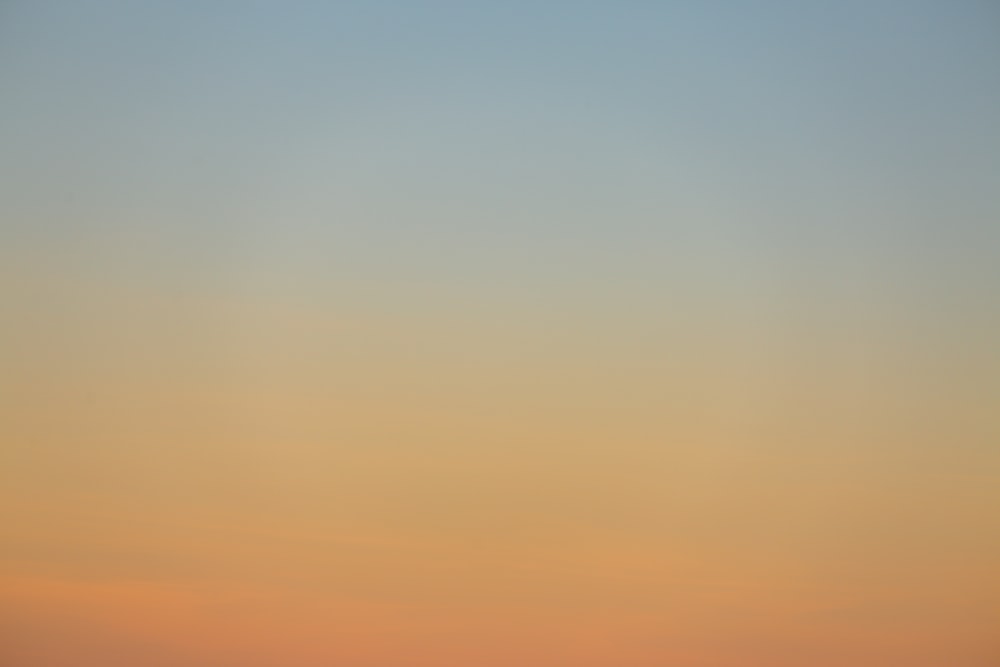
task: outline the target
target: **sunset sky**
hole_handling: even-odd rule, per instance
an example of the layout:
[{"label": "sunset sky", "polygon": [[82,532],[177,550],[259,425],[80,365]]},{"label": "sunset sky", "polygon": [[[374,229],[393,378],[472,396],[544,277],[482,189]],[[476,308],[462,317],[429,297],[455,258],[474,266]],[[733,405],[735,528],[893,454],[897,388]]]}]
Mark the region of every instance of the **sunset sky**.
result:
[{"label": "sunset sky", "polygon": [[7,667],[996,667],[1000,651],[1000,7],[987,0],[688,0],[10,0],[0,5],[0,297],[0,663]]}]

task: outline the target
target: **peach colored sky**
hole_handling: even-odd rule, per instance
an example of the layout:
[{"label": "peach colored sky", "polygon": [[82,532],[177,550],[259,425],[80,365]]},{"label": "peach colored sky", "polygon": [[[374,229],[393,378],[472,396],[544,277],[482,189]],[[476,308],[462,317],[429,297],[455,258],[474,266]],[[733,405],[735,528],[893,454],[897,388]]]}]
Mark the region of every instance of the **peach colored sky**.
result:
[{"label": "peach colored sky", "polygon": [[36,1],[4,3],[0,60],[0,297],[0,665],[21,667],[990,667],[1000,664],[1000,356],[1000,196],[1000,39],[989,3],[900,0],[815,3],[374,0],[363,2]]},{"label": "peach colored sky", "polygon": [[[670,334],[638,346],[627,335],[657,323],[636,321],[589,327],[585,312],[559,324],[529,315],[485,321],[467,313],[345,313],[343,317],[257,303],[220,317],[227,304],[198,308],[148,292],[138,305],[118,288],[90,283],[58,287],[74,314],[47,305],[21,315],[22,351],[35,351],[36,362],[14,371],[19,391],[8,396],[5,424],[3,612],[14,664],[354,665],[562,664],[821,665],[880,662],[911,665],[988,665],[998,616],[996,452],[987,444],[995,424],[985,405],[902,374],[867,342],[836,343],[817,335],[809,352],[759,342],[712,341],[723,326],[707,322],[705,336]],[[231,346],[221,330],[250,323]],[[912,354],[894,366],[912,370],[926,360]],[[959,431],[963,439],[942,450],[937,443]],[[28,337],[29,330],[50,332],[55,340]],[[88,340],[92,326],[112,337]]]}]

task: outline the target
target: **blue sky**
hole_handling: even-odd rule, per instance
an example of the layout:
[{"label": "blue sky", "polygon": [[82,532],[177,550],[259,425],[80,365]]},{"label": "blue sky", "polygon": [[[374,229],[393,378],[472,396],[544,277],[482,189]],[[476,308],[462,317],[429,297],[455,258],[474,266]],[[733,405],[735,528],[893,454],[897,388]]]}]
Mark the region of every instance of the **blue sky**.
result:
[{"label": "blue sky", "polygon": [[830,283],[860,275],[863,284],[988,280],[995,247],[1000,171],[1000,56],[992,7],[980,2],[899,2],[889,2],[346,2],[22,2],[8,7],[2,75],[8,95],[2,122],[5,236],[32,242],[39,252],[81,242],[115,266],[129,262],[120,245],[131,247],[135,268],[159,266],[166,274],[238,272],[326,281],[426,280],[433,284],[514,285],[635,278],[621,289],[762,279]]},{"label": "blue sky", "polygon": [[950,667],[992,664],[1000,599],[997,387],[1000,298],[1000,13],[992,0],[591,1],[7,0],[0,12],[0,269],[6,306],[0,354],[0,506],[12,509],[0,535],[0,622],[14,639],[13,666],[207,665],[560,665],[841,667],[862,664]]}]

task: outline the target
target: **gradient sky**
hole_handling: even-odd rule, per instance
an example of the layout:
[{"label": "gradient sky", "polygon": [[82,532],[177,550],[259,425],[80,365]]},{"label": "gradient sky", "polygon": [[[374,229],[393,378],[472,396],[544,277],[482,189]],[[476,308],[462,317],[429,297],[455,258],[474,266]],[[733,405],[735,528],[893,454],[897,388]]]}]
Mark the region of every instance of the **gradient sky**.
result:
[{"label": "gradient sky", "polygon": [[0,656],[9,667],[992,667],[1000,657],[1000,135],[1000,9],[985,0],[672,1],[13,0],[0,7],[0,259],[5,322],[0,347]]}]

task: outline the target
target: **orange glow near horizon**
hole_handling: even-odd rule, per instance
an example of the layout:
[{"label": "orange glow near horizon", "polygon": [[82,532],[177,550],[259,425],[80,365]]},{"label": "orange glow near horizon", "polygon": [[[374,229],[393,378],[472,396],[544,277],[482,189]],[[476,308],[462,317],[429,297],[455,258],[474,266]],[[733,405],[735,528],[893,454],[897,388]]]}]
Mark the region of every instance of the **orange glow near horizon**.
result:
[{"label": "orange glow near horizon", "polygon": [[27,0],[0,3],[0,543],[0,667],[997,667],[1000,663],[1000,89],[1000,16],[991,2],[708,2],[183,0]]}]

